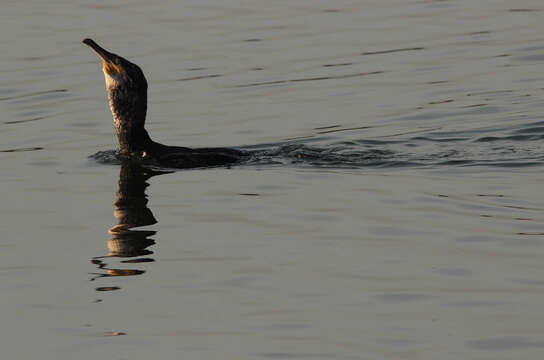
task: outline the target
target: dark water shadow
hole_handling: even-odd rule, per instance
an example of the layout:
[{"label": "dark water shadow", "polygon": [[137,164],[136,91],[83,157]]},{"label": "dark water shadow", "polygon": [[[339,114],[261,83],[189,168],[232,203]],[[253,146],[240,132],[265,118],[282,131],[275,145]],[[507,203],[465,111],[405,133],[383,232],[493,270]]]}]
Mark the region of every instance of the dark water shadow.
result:
[{"label": "dark water shadow", "polygon": [[[157,234],[155,230],[136,229],[139,227],[152,225],[158,223],[152,212],[147,206],[148,200],[145,192],[149,184],[147,180],[154,176],[169,173],[165,171],[156,171],[144,168],[138,163],[126,160],[120,160],[121,165],[117,191],[114,203],[114,216],[118,222],[109,230],[110,238],[107,243],[109,251],[107,255],[94,257],[90,260],[100,271],[92,274],[91,281],[106,277],[132,276],[145,274],[146,270],[137,268],[134,266],[156,261],[151,256],[154,251],[147,249],[156,243],[151,237]],[[120,286],[101,286],[94,289],[98,291],[112,291],[119,290]]]}]

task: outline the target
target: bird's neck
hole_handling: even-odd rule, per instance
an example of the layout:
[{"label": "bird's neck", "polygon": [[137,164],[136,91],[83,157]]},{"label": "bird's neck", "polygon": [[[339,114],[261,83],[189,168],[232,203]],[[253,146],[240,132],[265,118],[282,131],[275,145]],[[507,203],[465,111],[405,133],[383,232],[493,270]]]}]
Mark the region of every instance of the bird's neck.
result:
[{"label": "bird's neck", "polygon": [[120,152],[125,155],[140,157],[144,155],[152,145],[153,143],[147,131],[143,128],[134,129],[130,129],[125,127],[120,127],[115,125],[117,137],[119,142]]},{"label": "bird's neck", "polygon": [[121,91],[109,91],[109,98],[110,108],[113,116],[115,129],[119,143],[121,153],[130,156],[136,156],[140,157],[153,143],[148,133],[144,128],[146,115],[147,102],[147,98],[146,94],[138,94],[138,97],[133,94],[125,94]]}]

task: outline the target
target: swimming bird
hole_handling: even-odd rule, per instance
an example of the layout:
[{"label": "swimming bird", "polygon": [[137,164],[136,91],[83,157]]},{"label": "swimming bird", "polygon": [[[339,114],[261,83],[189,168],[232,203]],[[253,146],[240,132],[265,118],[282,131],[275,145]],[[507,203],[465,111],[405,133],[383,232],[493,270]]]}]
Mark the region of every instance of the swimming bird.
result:
[{"label": "swimming bird", "polygon": [[146,118],[147,102],[147,81],[140,67],[120,56],[106,50],[91,39],[86,38],[81,42],[93,49],[99,56],[103,63],[103,69],[110,107],[113,117],[115,129],[119,143],[121,156],[139,160],[149,161],[160,166],[175,168],[187,168],[229,165],[238,162],[249,155],[245,152],[231,148],[192,148],[163,145],[152,140],[144,127]]}]

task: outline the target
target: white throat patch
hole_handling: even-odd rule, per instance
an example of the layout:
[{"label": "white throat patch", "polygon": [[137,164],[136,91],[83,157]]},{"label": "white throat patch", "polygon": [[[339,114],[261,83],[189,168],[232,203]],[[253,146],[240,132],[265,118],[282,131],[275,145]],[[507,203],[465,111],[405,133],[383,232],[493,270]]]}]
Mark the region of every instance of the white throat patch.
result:
[{"label": "white throat patch", "polygon": [[119,84],[118,78],[115,77],[104,71],[105,80],[106,84],[106,88],[113,88],[118,86]]}]

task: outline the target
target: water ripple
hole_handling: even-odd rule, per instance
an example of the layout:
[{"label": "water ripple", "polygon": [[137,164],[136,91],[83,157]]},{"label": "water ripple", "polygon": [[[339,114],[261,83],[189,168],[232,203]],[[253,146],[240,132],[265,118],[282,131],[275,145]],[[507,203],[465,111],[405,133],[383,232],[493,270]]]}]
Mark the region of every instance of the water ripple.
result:
[{"label": "water ripple", "polygon": [[53,90],[49,90],[37,92],[32,92],[24,94],[8,96],[0,98],[0,101],[11,100],[27,98],[29,97],[46,96],[46,97],[53,96],[52,94],[65,93],[69,91],[66,89],[51,89]]},{"label": "water ripple", "polygon": [[371,55],[385,54],[401,52],[412,51],[424,50],[426,48],[422,47],[411,47],[407,48],[391,49],[385,50],[366,52],[359,54],[364,56]]},{"label": "water ripple", "polygon": [[[309,136],[305,139],[275,143],[239,147],[250,155],[240,166],[275,166],[280,165],[302,167],[331,168],[348,168],[421,167],[432,168],[444,166],[472,167],[476,166],[495,167],[523,167],[544,165],[544,149],[541,141],[544,137],[544,128],[539,121],[531,126],[490,129],[452,132],[442,131],[438,128],[409,131],[388,137],[383,136],[378,139],[358,139],[336,142],[330,140],[325,142],[325,137]],[[108,164],[119,164],[118,156],[115,151],[103,151],[90,156],[99,163]],[[367,128],[366,127],[340,128],[335,124],[328,130],[317,132],[318,135],[327,133]],[[319,145],[310,144],[319,142]]]},{"label": "water ripple", "polygon": [[384,73],[384,71],[372,71],[370,72],[362,72],[349,74],[335,75],[301,78],[291,79],[268,81],[260,82],[244,84],[236,85],[237,88],[250,87],[270,85],[276,85],[281,84],[298,82],[317,81],[336,79],[342,79],[356,77],[378,74]]},{"label": "water ripple", "polygon": [[18,148],[4,149],[0,150],[0,152],[8,153],[19,152],[27,152],[34,151],[43,150],[43,147],[24,147],[22,148]]}]

